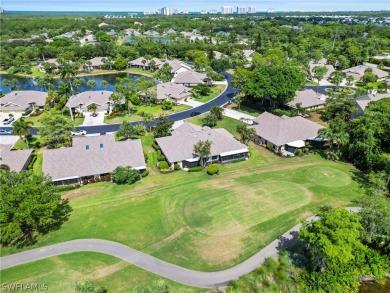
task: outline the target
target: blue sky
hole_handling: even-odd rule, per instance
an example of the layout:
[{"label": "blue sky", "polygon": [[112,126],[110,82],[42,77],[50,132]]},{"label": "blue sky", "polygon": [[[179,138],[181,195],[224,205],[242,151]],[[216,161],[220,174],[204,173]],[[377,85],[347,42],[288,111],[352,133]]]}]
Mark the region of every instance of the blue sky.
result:
[{"label": "blue sky", "polygon": [[248,6],[249,5],[256,6],[257,11],[265,11],[269,8],[273,8],[277,11],[333,11],[352,10],[356,11],[363,10],[390,10],[390,0],[311,0],[313,1],[305,0],[260,0],[254,1],[238,0],[234,1],[230,0],[215,0],[211,1],[203,0],[167,0],[163,1],[159,0],[147,0],[143,1],[137,0],[50,0],[1,0],[1,7],[6,10],[48,11],[133,11],[156,10],[164,6],[176,8],[180,10],[199,11],[202,9],[216,9],[220,12],[220,7],[224,5],[241,6]]}]

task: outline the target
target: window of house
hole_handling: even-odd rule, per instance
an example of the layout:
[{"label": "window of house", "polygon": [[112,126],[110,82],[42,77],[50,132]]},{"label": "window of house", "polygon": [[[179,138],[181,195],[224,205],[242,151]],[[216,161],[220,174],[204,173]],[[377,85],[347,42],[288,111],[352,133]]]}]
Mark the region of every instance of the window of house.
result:
[{"label": "window of house", "polygon": [[89,145],[86,145],[86,150],[89,150]]},{"label": "window of house", "polygon": [[100,147],[101,148],[103,148],[103,144],[101,142]]}]

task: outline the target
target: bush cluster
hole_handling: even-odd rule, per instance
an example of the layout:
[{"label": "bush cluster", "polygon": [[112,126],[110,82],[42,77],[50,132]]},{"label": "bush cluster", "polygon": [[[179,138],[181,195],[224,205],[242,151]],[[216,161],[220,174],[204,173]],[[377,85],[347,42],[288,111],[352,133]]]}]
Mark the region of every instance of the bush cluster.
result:
[{"label": "bush cluster", "polygon": [[207,168],[206,171],[208,175],[214,175],[219,174],[219,166],[214,164],[210,164]]},{"label": "bush cluster", "polygon": [[165,170],[169,169],[169,164],[165,161],[161,161],[159,164],[159,169],[161,170]]},{"label": "bush cluster", "polygon": [[67,191],[79,188],[81,185],[78,183],[74,185],[72,185],[58,186],[57,188],[59,192]]},{"label": "bush cluster", "polygon": [[112,176],[113,182],[114,182],[118,184],[132,184],[139,180],[140,180],[141,177],[138,171],[129,166],[125,167],[119,166],[112,172]]},{"label": "bush cluster", "polygon": [[165,161],[165,159],[166,159],[164,155],[162,155],[161,150],[157,150],[157,160],[160,162]]},{"label": "bush cluster", "polygon": [[180,170],[181,168],[179,164],[177,163],[175,163],[174,166],[174,170]]},{"label": "bush cluster", "polygon": [[198,172],[202,171],[202,167],[201,166],[198,166],[190,168],[189,167],[188,172]]},{"label": "bush cluster", "polygon": [[143,177],[147,177],[149,175],[149,171],[147,170],[146,170],[140,175]]}]

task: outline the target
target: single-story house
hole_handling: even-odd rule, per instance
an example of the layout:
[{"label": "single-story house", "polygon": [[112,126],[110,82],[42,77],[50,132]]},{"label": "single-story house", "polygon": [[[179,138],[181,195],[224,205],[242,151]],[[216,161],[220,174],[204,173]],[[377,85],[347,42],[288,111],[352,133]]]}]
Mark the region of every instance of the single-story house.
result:
[{"label": "single-story house", "polygon": [[159,68],[164,62],[157,58],[152,58],[151,60],[147,60],[143,57],[140,57],[136,59],[128,62],[128,66],[130,67],[134,67],[141,68],[145,70],[150,70],[151,68],[151,67],[150,63],[152,59],[155,63],[154,68],[155,66],[155,69]]},{"label": "single-story house", "polygon": [[312,61],[309,62],[309,73],[311,78],[314,78],[314,73],[313,68],[319,66],[328,68],[327,69],[327,71],[325,75],[324,74],[324,79],[328,79],[335,70],[334,66],[332,65],[328,65],[327,63],[327,59],[325,58],[323,58],[316,62]]},{"label": "single-story house", "polygon": [[70,107],[81,113],[86,112],[89,105],[94,104],[98,107],[97,111],[102,111],[111,112],[111,104],[110,97],[113,93],[110,91],[106,91],[88,91],[77,94],[70,97],[66,107]]},{"label": "single-story house", "polygon": [[104,22],[102,22],[98,24],[99,29],[100,28],[103,27],[108,26],[108,24]]},{"label": "single-story house", "polygon": [[19,171],[26,170],[31,160],[31,156],[33,151],[32,149],[26,150],[11,150],[12,146],[8,145],[0,144],[1,161],[0,162],[1,165],[7,165],[10,169],[10,171],[21,172]]},{"label": "single-story house", "polygon": [[293,154],[297,148],[301,148],[305,147],[305,142],[309,140],[313,140],[318,137],[318,131],[325,127],[299,116],[291,117],[284,116],[280,117],[267,112],[265,112],[253,120],[255,124],[248,127],[255,129],[255,135],[256,133],[255,141],[261,145],[265,145],[271,147],[276,151],[287,152]]},{"label": "single-story house", "polygon": [[52,58],[53,59],[48,59],[44,61],[39,64],[38,65],[38,69],[42,72],[46,72],[44,68],[43,63],[51,63],[55,65],[56,69],[58,69],[60,65],[57,61],[56,59]]},{"label": "single-story house", "polygon": [[366,70],[370,68],[375,75],[380,79],[381,79],[385,78],[389,76],[389,73],[374,66],[366,65],[359,65],[354,67],[343,70],[342,71],[346,77],[350,75],[353,76],[355,80],[359,80],[363,77]]},{"label": "single-story house", "polygon": [[28,90],[26,91],[13,91],[0,98],[0,111],[5,112],[13,112],[11,111],[20,112],[28,112],[34,108],[37,109],[43,109],[45,104],[48,93],[39,91]]},{"label": "single-story house", "polygon": [[314,90],[310,89],[306,89],[302,91],[297,91],[295,96],[293,100],[287,103],[287,107],[288,106],[295,109],[297,104],[300,104],[303,109],[310,110],[315,110],[323,107],[327,103],[323,100],[321,100],[319,96]]},{"label": "single-story house", "polygon": [[174,83],[181,84],[189,86],[195,86],[198,84],[203,84],[201,83],[207,84],[211,84],[211,79],[206,76],[208,75],[205,74],[192,71],[187,71],[177,74],[175,78],[173,79]]},{"label": "single-story house", "polygon": [[89,65],[85,64],[84,67],[88,70],[90,71],[101,68],[104,64],[104,62],[102,60],[106,57],[96,57],[89,60],[92,63]]},{"label": "single-story house", "polygon": [[355,100],[357,105],[357,112],[352,116],[357,117],[363,115],[366,108],[370,102],[374,102],[385,98],[390,98],[390,94],[380,94],[377,93],[373,94],[369,94],[357,97]]},{"label": "single-story house", "polygon": [[93,44],[97,43],[97,41],[94,35],[90,34],[91,35],[87,35],[80,39],[80,44],[82,45],[89,44]]},{"label": "single-story house", "polygon": [[210,156],[207,158],[207,162],[218,161],[224,163],[248,158],[248,147],[238,141],[226,130],[222,128],[212,129],[208,127],[203,127],[188,123],[183,123],[182,125],[172,131],[172,136],[157,138],[156,141],[169,164],[178,163],[183,168],[191,168],[199,165],[199,156],[194,153],[194,146],[197,142],[208,140],[212,142]]},{"label": "single-story house", "polygon": [[50,175],[55,185],[63,185],[81,183],[83,179],[98,178],[103,175],[110,174],[117,166],[130,166],[134,169],[141,171],[146,170],[146,165],[142,146],[140,140],[115,141],[115,135],[110,135],[90,136],[73,138],[72,146],[58,149],[48,149],[43,151],[43,163],[42,170],[45,175]]},{"label": "single-story house", "polygon": [[218,60],[225,58],[227,58],[227,55],[224,54],[218,51],[213,51],[214,55],[214,58]]},{"label": "single-story house", "polygon": [[172,67],[171,72],[175,77],[180,73],[192,70],[191,66],[186,63],[179,60],[168,60],[164,61],[160,61],[162,62],[159,66],[158,65],[159,69],[165,64],[167,64]]},{"label": "single-story house", "polygon": [[172,29],[170,29],[166,31],[165,34],[169,35],[170,34],[176,34],[176,31]]},{"label": "single-story house", "polygon": [[254,52],[255,54],[255,51],[253,50],[242,50],[243,53],[245,58],[247,59],[247,61],[251,62],[252,60],[252,56]]},{"label": "single-story house", "polygon": [[129,28],[125,29],[125,35],[128,36],[139,36],[142,34],[139,31],[133,28]]},{"label": "single-story house", "polygon": [[165,83],[157,84],[156,89],[156,94],[157,94],[156,98],[157,102],[161,102],[167,99],[168,99],[177,104],[178,103],[183,101],[186,99],[191,97],[191,89],[181,84],[176,84],[171,82],[167,82]]}]

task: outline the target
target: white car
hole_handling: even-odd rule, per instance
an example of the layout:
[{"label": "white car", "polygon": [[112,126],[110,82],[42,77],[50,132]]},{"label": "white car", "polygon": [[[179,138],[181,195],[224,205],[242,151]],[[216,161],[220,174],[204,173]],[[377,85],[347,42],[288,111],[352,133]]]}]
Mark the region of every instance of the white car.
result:
[{"label": "white car", "polygon": [[88,133],[84,130],[79,129],[79,130],[74,131],[76,132],[71,132],[72,137],[73,136],[81,135],[85,135]]},{"label": "white car", "polygon": [[11,117],[6,118],[2,121],[4,125],[7,125],[11,123],[15,120],[14,117],[11,116]]}]

